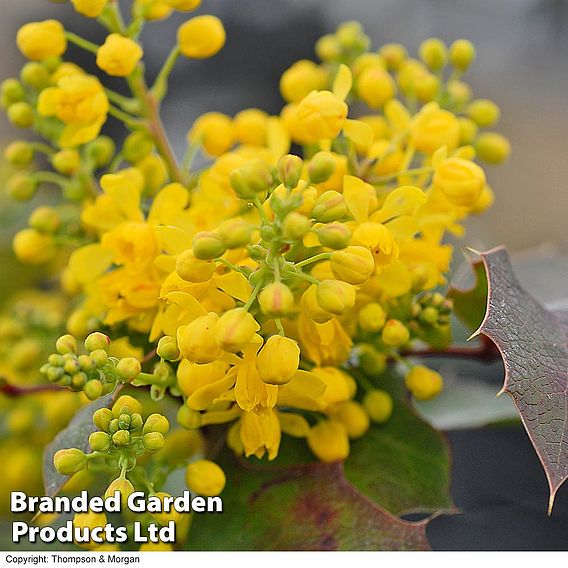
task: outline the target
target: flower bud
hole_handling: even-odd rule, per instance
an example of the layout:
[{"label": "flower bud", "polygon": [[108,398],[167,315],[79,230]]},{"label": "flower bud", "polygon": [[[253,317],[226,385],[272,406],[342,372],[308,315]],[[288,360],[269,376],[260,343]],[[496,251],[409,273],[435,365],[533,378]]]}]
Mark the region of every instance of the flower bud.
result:
[{"label": "flower bud", "polygon": [[468,160],[455,157],[444,160],[436,169],[433,178],[433,185],[441,190],[447,199],[453,204],[457,206],[472,207],[479,198],[486,181],[485,174],[483,170],[476,164]]},{"label": "flower bud", "polygon": [[84,385],[83,390],[86,396],[90,400],[95,400],[103,394],[103,386],[100,380],[95,379],[89,381]]},{"label": "flower bud", "polygon": [[51,57],[57,57],[61,55],[65,52],[67,45],[64,29],[60,21],[49,19],[44,21],[27,23],[18,30],[16,39],[18,47],[24,56],[32,60],[41,61]]},{"label": "flower bud", "polygon": [[145,450],[149,453],[155,453],[160,451],[163,449],[165,442],[164,437],[161,433],[157,432],[149,432],[143,436],[142,441]]},{"label": "flower bud", "polygon": [[292,189],[296,187],[300,179],[303,167],[303,160],[298,156],[291,154],[286,154],[279,159],[278,166],[279,179],[287,188]]},{"label": "flower bud", "polygon": [[282,230],[285,237],[292,240],[300,239],[307,234],[311,227],[311,223],[309,219],[300,213],[292,211],[285,218],[282,225]]},{"label": "flower bud", "polygon": [[94,18],[98,17],[102,12],[106,6],[109,0],[70,0],[77,12],[87,17]]},{"label": "flower bud", "polygon": [[430,103],[422,108],[420,112],[416,114],[412,122],[410,135],[411,139],[417,150],[427,154],[431,154],[441,147],[446,146],[450,152],[458,146],[460,137],[460,127],[457,117],[449,111],[439,108],[436,103]]},{"label": "flower bud", "polygon": [[330,265],[333,276],[339,280],[355,285],[362,284],[368,280],[375,270],[375,264],[373,255],[367,248],[359,246],[349,246],[343,250],[335,251],[331,254]]},{"label": "flower bud", "polygon": [[478,134],[478,127],[475,122],[470,119],[465,117],[458,118],[460,129],[460,144],[462,145],[469,144],[473,143]]},{"label": "flower bud", "polygon": [[293,378],[297,371],[299,366],[300,350],[297,342],[292,339],[277,335],[268,338],[265,344],[260,351],[257,358],[256,365],[261,379],[266,383],[276,385],[283,385],[289,382]]},{"label": "flower bud", "polygon": [[28,220],[30,227],[42,233],[48,233],[52,234],[57,231],[61,223],[60,216],[54,208],[46,206],[40,206],[33,211]]},{"label": "flower bud", "polygon": [[97,168],[102,168],[109,164],[111,160],[114,156],[116,151],[116,146],[113,140],[108,136],[99,136],[93,140],[86,146],[85,151],[86,155],[92,160]]},{"label": "flower bud", "polygon": [[58,338],[55,345],[56,350],[59,354],[63,355],[67,353],[76,353],[77,349],[77,342],[74,336],[67,334]]},{"label": "flower bud", "polygon": [[53,463],[56,470],[63,475],[68,476],[84,469],[87,464],[87,459],[84,452],[77,448],[70,448],[68,449],[63,449],[56,452],[53,459]]},{"label": "flower bud", "polygon": [[84,347],[88,352],[92,352],[98,350],[108,351],[110,344],[110,338],[106,335],[100,332],[93,332],[87,336],[84,342]]},{"label": "flower bud", "polygon": [[226,250],[221,236],[211,231],[198,232],[193,238],[192,245],[193,255],[200,260],[211,260],[220,257]]},{"label": "flower bud", "polygon": [[165,360],[170,361],[175,361],[180,357],[180,352],[178,347],[176,338],[172,336],[164,336],[159,340],[156,352],[159,357]]},{"label": "flower bud", "polygon": [[351,239],[351,231],[345,224],[337,222],[328,223],[316,229],[316,233],[321,244],[324,246],[337,250],[343,249],[348,246]]},{"label": "flower bud", "polygon": [[317,301],[322,309],[336,315],[341,315],[350,309],[355,305],[356,293],[352,285],[346,282],[328,279],[321,282],[317,289]]},{"label": "flower bud", "polygon": [[195,410],[184,404],[179,409],[177,415],[177,420],[180,425],[184,428],[193,430],[199,428],[202,422],[201,413]]},{"label": "flower bud", "polygon": [[198,260],[191,249],[187,249],[178,256],[176,262],[176,271],[180,278],[188,282],[197,283],[206,282],[211,279],[216,267],[214,262],[207,260]]},{"label": "flower bud", "polygon": [[419,55],[423,62],[433,71],[439,71],[446,65],[448,56],[445,44],[439,38],[429,38],[421,43],[419,47]]},{"label": "flower bud", "polygon": [[259,295],[258,299],[261,310],[264,314],[274,317],[279,317],[284,316],[290,313],[294,306],[294,295],[288,286],[280,282],[273,282],[264,288]]},{"label": "flower bud", "polygon": [[93,451],[105,451],[109,448],[111,440],[110,436],[105,432],[101,431],[97,431],[92,433],[89,437],[89,445]]},{"label": "flower bud", "polygon": [[393,409],[393,400],[389,393],[379,389],[368,391],[363,400],[363,404],[370,418],[373,422],[381,424],[387,422],[391,417]]},{"label": "flower bud", "polygon": [[386,322],[387,314],[380,304],[376,303],[370,303],[360,310],[358,317],[358,322],[361,329],[367,332],[377,332],[381,330]]},{"label": "flower bud", "polygon": [[297,118],[300,126],[311,140],[332,139],[336,138],[339,134],[344,126],[348,111],[348,107],[346,103],[331,92],[326,90],[320,91],[315,90],[311,92],[301,100],[297,108]]},{"label": "flower bud", "polygon": [[133,397],[128,395],[121,395],[117,400],[112,407],[112,414],[116,419],[122,414],[128,413],[132,414],[137,413],[141,413],[142,409],[141,403]]},{"label": "flower bud", "polygon": [[100,368],[104,367],[107,363],[109,358],[107,351],[100,349],[96,349],[89,354],[96,368]]},{"label": "flower bud", "polygon": [[104,42],[98,49],[96,59],[97,66],[111,76],[125,77],[131,74],[136,67],[143,54],[142,47],[135,41],[118,33],[111,33],[106,37]]},{"label": "flower bud", "polygon": [[216,324],[215,328],[215,332],[218,344],[223,349],[230,352],[238,352],[247,344],[251,341],[254,335],[260,328],[253,316],[243,308],[234,308],[222,314]]},{"label": "flower bud", "polygon": [[121,429],[117,431],[112,435],[112,442],[117,446],[121,447],[130,444],[131,440],[131,435],[129,431]]},{"label": "flower bud", "polygon": [[139,413],[135,412],[133,412],[130,416],[130,429],[131,431],[138,430],[142,429],[144,423],[142,417]]},{"label": "flower bud", "polygon": [[98,429],[102,431],[107,431],[110,423],[113,418],[113,415],[110,409],[106,408],[99,408],[93,415],[93,422]]},{"label": "flower bud", "polygon": [[22,85],[16,78],[10,78],[3,81],[0,86],[1,103],[3,108],[7,108],[17,102],[24,100],[26,94]]},{"label": "flower bud", "polygon": [[312,210],[311,215],[317,222],[326,223],[339,220],[347,214],[347,207],[343,196],[337,191],[330,190],[325,192],[319,196]]},{"label": "flower bud", "polygon": [[26,172],[17,172],[8,179],[6,186],[7,191],[11,198],[18,201],[28,201],[35,195],[38,184],[33,175],[33,174]]},{"label": "flower bud", "polygon": [[346,401],[339,404],[336,408],[333,414],[333,420],[340,422],[345,428],[350,439],[357,439],[364,435],[368,430],[370,423],[369,417],[362,405],[353,401]]},{"label": "flower bud", "polygon": [[498,121],[500,117],[500,108],[493,102],[486,99],[477,99],[470,104],[467,110],[468,115],[479,127],[490,127]]},{"label": "flower bud", "polygon": [[216,360],[222,353],[216,339],[216,325],[219,320],[219,316],[215,312],[211,312],[205,315],[200,316],[187,325],[179,327],[177,331],[177,342],[182,356],[196,363],[201,364],[209,363]]},{"label": "flower bud", "polygon": [[310,160],[308,168],[308,175],[311,183],[322,183],[329,179],[335,170],[336,164],[335,160],[330,152],[320,151],[313,156]]},{"label": "flower bud", "polygon": [[229,177],[231,185],[238,196],[244,199],[254,198],[258,194],[268,190],[272,185],[273,181],[271,169],[265,162],[259,159],[254,159],[231,172]]},{"label": "flower bud", "polygon": [[226,482],[225,474],[219,465],[209,460],[198,460],[188,465],[185,478],[188,488],[195,493],[207,497],[211,497],[219,495],[224,489]]},{"label": "flower bud", "polygon": [[120,360],[117,364],[115,369],[119,379],[125,382],[129,383],[136,379],[142,371],[140,362],[136,358],[132,357],[127,357]]},{"label": "flower bud", "polygon": [[19,231],[15,236],[12,245],[15,254],[20,261],[30,264],[41,264],[52,259],[55,253],[55,247],[52,236],[43,234],[34,229],[30,228]]},{"label": "flower bud", "polygon": [[318,39],[315,46],[316,55],[323,61],[332,61],[338,58],[341,54],[341,48],[337,39],[334,34],[326,34]]},{"label": "flower bud", "polygon": [[34,153],[33,147],[28,142],[22,141],[14,141],[5,148],[4,152],[4,156],[9,163],[13,165],[22,167],[30,164],[33,159]]},{"label": "flower bud", "polygon": [[146,132],[141,130],[136,130],[127,136],[122,147],[122,152],[126,160],[131,163],[135,163],[141,160],[153,151],[154,145],[152,140]]},{"label": "flower bud", "polygon": [[307,441],[308,445],[317,458],[323,462],[328,463],[345,460],[349,454],[349,441],[347,431],[343,424],[337,421],[331,420],[321,422],[309,430]]},{"label": "flower bud", "polygon": [[233,249],[246,246],[250,243],[252,236],[253,229],[251,225],[245,221],[238,219],[230,219],[222,222],[217,228],[217,233],[221,239],[224,247],[228,249]]},{"label": "flower bud", "polygon": [[202,15],[190,19],[180,26],[177,34],[178,44],[181,52],[185,57],[198,59],[211,57],[221,50],[225,43],[226,36],[224,28],[220,19],[211,15]]},{"label": "flower bud", "polygon": [[364,68],[359,77],[357,83],[357,92],[360,98],[372,109],[380,109],[386,102],[394,97],[396,92],[396,88],[395,83],[390,74],[384,68],[374,65]]},{"label": "flower bud", "polygon": [[367,376],[377,376],[383,374],[387,367],[387,358],[385,354],[378,351],[373,345],[367,344],[359,344],[355,351],[356,352],[359,366]]},{"label": "flower bud", "polygon": [[405,384],[407,388],[416,399],[421,400],[428,400],[433,398],[439,394],[443,387],[443,381],[442,377],[438,372],[421,365],[417,365],[412,368],[405,377]]},{"label": "flower bud", "polygon": [[64,175],[71,176],[79,170],[81,163],[81,157],[77,150],[68,148],[61,150],[52,156],[52,165],[56,171]]},{"label": "flower bud", "polygon": [[381,338],[384,344],[391,347],[400,347],[409,341],[410,335],[408,328],[400,321],[395,319],[389,319],[382,329]]},{"label": "flower bud", "polygon": [[483,212],[493,205],[495,198],[493,191],[489,185],[485,185],[479,198],[471,209],[472,213],[478,214]]},{"label": "flower bud", "polygon": [[132,484],[128,479],[124,478],[117,478],[111,482],[105,492],[104,497],[107,498],[113,496],[117,490],[120,495],[120,499],[122,507],[126,507],[128,501],[128,497],[134,492],[134,488]]},{"label": "flower bud", "polygon": [[477,157],[481,160],[493,165],[497,165],[506,161],[510,154],[511,148],[509,141],[505,137],[498,133],[492,132],[483,132],[478,137],[474,145]]},{"label": "flower bud", "polygon": [[333,319],[334,315],[328,311],[324,310],[320,305],[317,299],[318,286],[314,284],[307,289],[302,296],[301,301],[301,305],[307,316],[317,323],[323,324]]},{"label": "flower bud", "polygon": [[149,416],[146,420],[144,424],[143,431],[143,435],[152,432],[158,432],[163,435],[167,434],[169,427],[169,423],[168,419],[164,416],[158,413],[154,413]]},{"label": "flower bud", "polygon": [[34,122],[34,114],[32,106],[26,102],[22,102],[13,103],[7,110],[7,114],[8,118],[13,125],[23,129],[30,128]]},{"label": "flower bud", "polygon": [[469,40],[463,39],[455,40],[450,47],[449,56],[450,62],[458,71],[464,72],[468,69],[475,58],[476,52],[474,45]]}]

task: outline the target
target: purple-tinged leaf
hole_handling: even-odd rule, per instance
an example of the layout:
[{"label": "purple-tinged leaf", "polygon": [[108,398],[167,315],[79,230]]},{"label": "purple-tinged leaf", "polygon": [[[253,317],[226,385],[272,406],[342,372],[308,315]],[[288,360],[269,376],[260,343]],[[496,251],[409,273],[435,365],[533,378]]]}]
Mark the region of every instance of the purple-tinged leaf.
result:
[{"label": "purple-tinged leaf", "polygon": [[525,428],[543,466],[550,488],[549,513],[552,509],[556,493],[568,476],[568,319],[565,314],[557,315],[546,309],[522,288],[515,275],[507,252],[502,246],[481,254],[488,280],[488,297],[485,317],[477,332],[486,335],[496,344],[503,358],[505,369],[505,377],[502,390],[512,397]]}]

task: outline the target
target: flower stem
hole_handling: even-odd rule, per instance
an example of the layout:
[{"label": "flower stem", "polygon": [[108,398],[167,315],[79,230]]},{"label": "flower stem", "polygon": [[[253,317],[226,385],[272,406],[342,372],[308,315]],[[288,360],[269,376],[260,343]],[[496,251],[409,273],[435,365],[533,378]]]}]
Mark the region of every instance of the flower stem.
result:
[{"label": "flower stem", "polygon": [[74,33],[67,31],[65,35],[68,41],[76,45],[81,48],[94,54],[97,54],[99,47],[98,45],[83,38]]}]

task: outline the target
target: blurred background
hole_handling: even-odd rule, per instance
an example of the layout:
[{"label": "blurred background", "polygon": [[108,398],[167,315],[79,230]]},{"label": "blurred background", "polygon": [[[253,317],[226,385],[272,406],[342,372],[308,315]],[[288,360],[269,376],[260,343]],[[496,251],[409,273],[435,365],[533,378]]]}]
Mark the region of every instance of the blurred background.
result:
[{"label": "blurred background", "polygon": [[[466,78],[477,96],[492,99],[502,107],[502,118],[498,130],[510,139],[514,153],[507,163],[494,169],[488,166],[488,179],[498,198],[492,210],[470,222],[465,244],[480,249],[503,244],[516,253],[523,282],[543,301],[558,302],[568,297],[568,261],[563,251],[568,243],[567,143],[568,119],[568,0],[205,0],[197,13],[213,13],[222,19],[227,30],[227,46],[217,57],[203,62],[180,59],[172,77],[170,94],[164,104],[164,120],[175,148],[181,153],[187,128],[198,114],[214,110],[233,114],[246,107],[257,107],[276,114],[282,106],[277,84],[283,71],[298,58],[315,58],[312,47],[319,36],[333,31],[340,22],[352,19],[361,21],[375,48],[386,42],[401,42],[414,52],[421,41],[434,35],[448,42],[463,36],[477,45],[478,58]],[[547,493],[545,476],[523,430],[501,427],[449,432],[454,458],[452,493],[463,514],[434,520],[428,532],[435,549],[568,549],[568,488],[561,490],[552,519],[546,516]],[[94,22],[77,16],[69,5],[51,3],[46,0],[3,0],[0,21],[0,78],[16,74],[23,60],[15,46],[16,29],[26,21],[55,17],[91,41],[102,42],[103,30]],[[19,276],[29,279],[30,273],[9,263],[10,239],[18,224],[25,223],[27,208],[35,204],[15,205],[0,201],[0,296],[5,282]],[[166,21],[153,23],[143,37],[149,78],[156,74],[173,43],[177,26],[186,16],[179,14]],[[494,388],[502,379],[502,367],[499,363],[491,367],[469,365],[464,376],[482,376]],[[20,135],[0,116],[0,146]],[[96,74],[92,57],[69,47],[68,55]]]}]

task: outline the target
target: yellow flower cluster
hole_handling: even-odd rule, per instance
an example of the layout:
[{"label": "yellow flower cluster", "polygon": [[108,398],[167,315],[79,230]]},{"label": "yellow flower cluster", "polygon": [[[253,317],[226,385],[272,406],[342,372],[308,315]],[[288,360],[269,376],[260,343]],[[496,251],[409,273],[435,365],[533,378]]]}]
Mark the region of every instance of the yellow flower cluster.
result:
[{"label": "yellow flower cluster", "polygon": [[[144,51],[136,38],[144,22],[165,18],[174,10],[189,11],[199,6],[199,0],[135,0],[131,26],[122,25],[113,2],[72,0],[77,12],[108,22],[109,34],[101,47],[66,32],[55,21],[24,25],[17,38],[21,51],[32,60],[20,81],[10,79],[2,85],[2,102],[15,124],[32,126],[52,143],[50,148],[18,141],[5,152],[14,167],[27,167],[37,152],[46,152],[56,172],[17,172],[10,185],[13,196],[27,200],[41,183],[55,183],[74,204],[72,209],[51,208],[30,220],[30,227],[17,235],[13,246],[20,259],[38,263],[68,253],[60,285],[73,299],[74,309],[67,322],[67,331],[80,338],[97,329],[125,331],[145,348],[154,373],[143,373],[138,362],[122,369],[133,386],[150,385],[155,399],[168,391],[180,401],[177,421],[191,431],[213,424],[227,424],[226,443],[237,455],[276,458],[283,434],[302,439],[322,462],[346,459],[352,439],[362,437],[371,425],[387,422],[393,411],[393,401],[380,380],[390,362],[407,363],[405,386],[416,399],[430,399],[443,389],[439,373],[406,360],[417,340],[439,349],[450,341],[451,302],[442,295],[453,251],[447,236],[462,237],[465,218],[489,208],[494,198],[478,159],[494,165],[508,158],[509,144],[500,134],[488,130],[499,118],[499,108],[489,100],[473,99],[471,89],[461,78],[476,56],[472,43],[460,39],[448,47],[439,39],[424,40],[415,59],[400,44],[388,44],[374,52],[360,25],[350,21],[317,42],[318,63],[302,59],[283,73],[279,87],[286,104],[277,116],[249,108],[232,117],[216,111],[203,114],[188,131],[185,157],[180,167],[167,144],[156,110],[167,89],[167,77],[178,57],[213,57],[225,44],[225,31],[219,19],[208,15],[191,18],[179,28],[177,42],[151,89],[146,84],[139,64]],[[98,79],[59,59],[68,40],[95,54],[97,65],[109,75],[124,77],[133,95],[128,98],[104,87]],[[225,476],[213,462],[200,461],[187,468],[187,485],[205,495],[221,492]],[[131,129],[119,151],[98,133],[110,113]],[[135,411],[118,413],[126,426],[99,433],[100,440],[129,438]],[[210,163],[199,172],[192,166],[199,151]],[[124,357],[140,359],[126,339]],[[71,451],[68,472],[80,457]],[[107,378],[106,390],[117,382]]]}]

